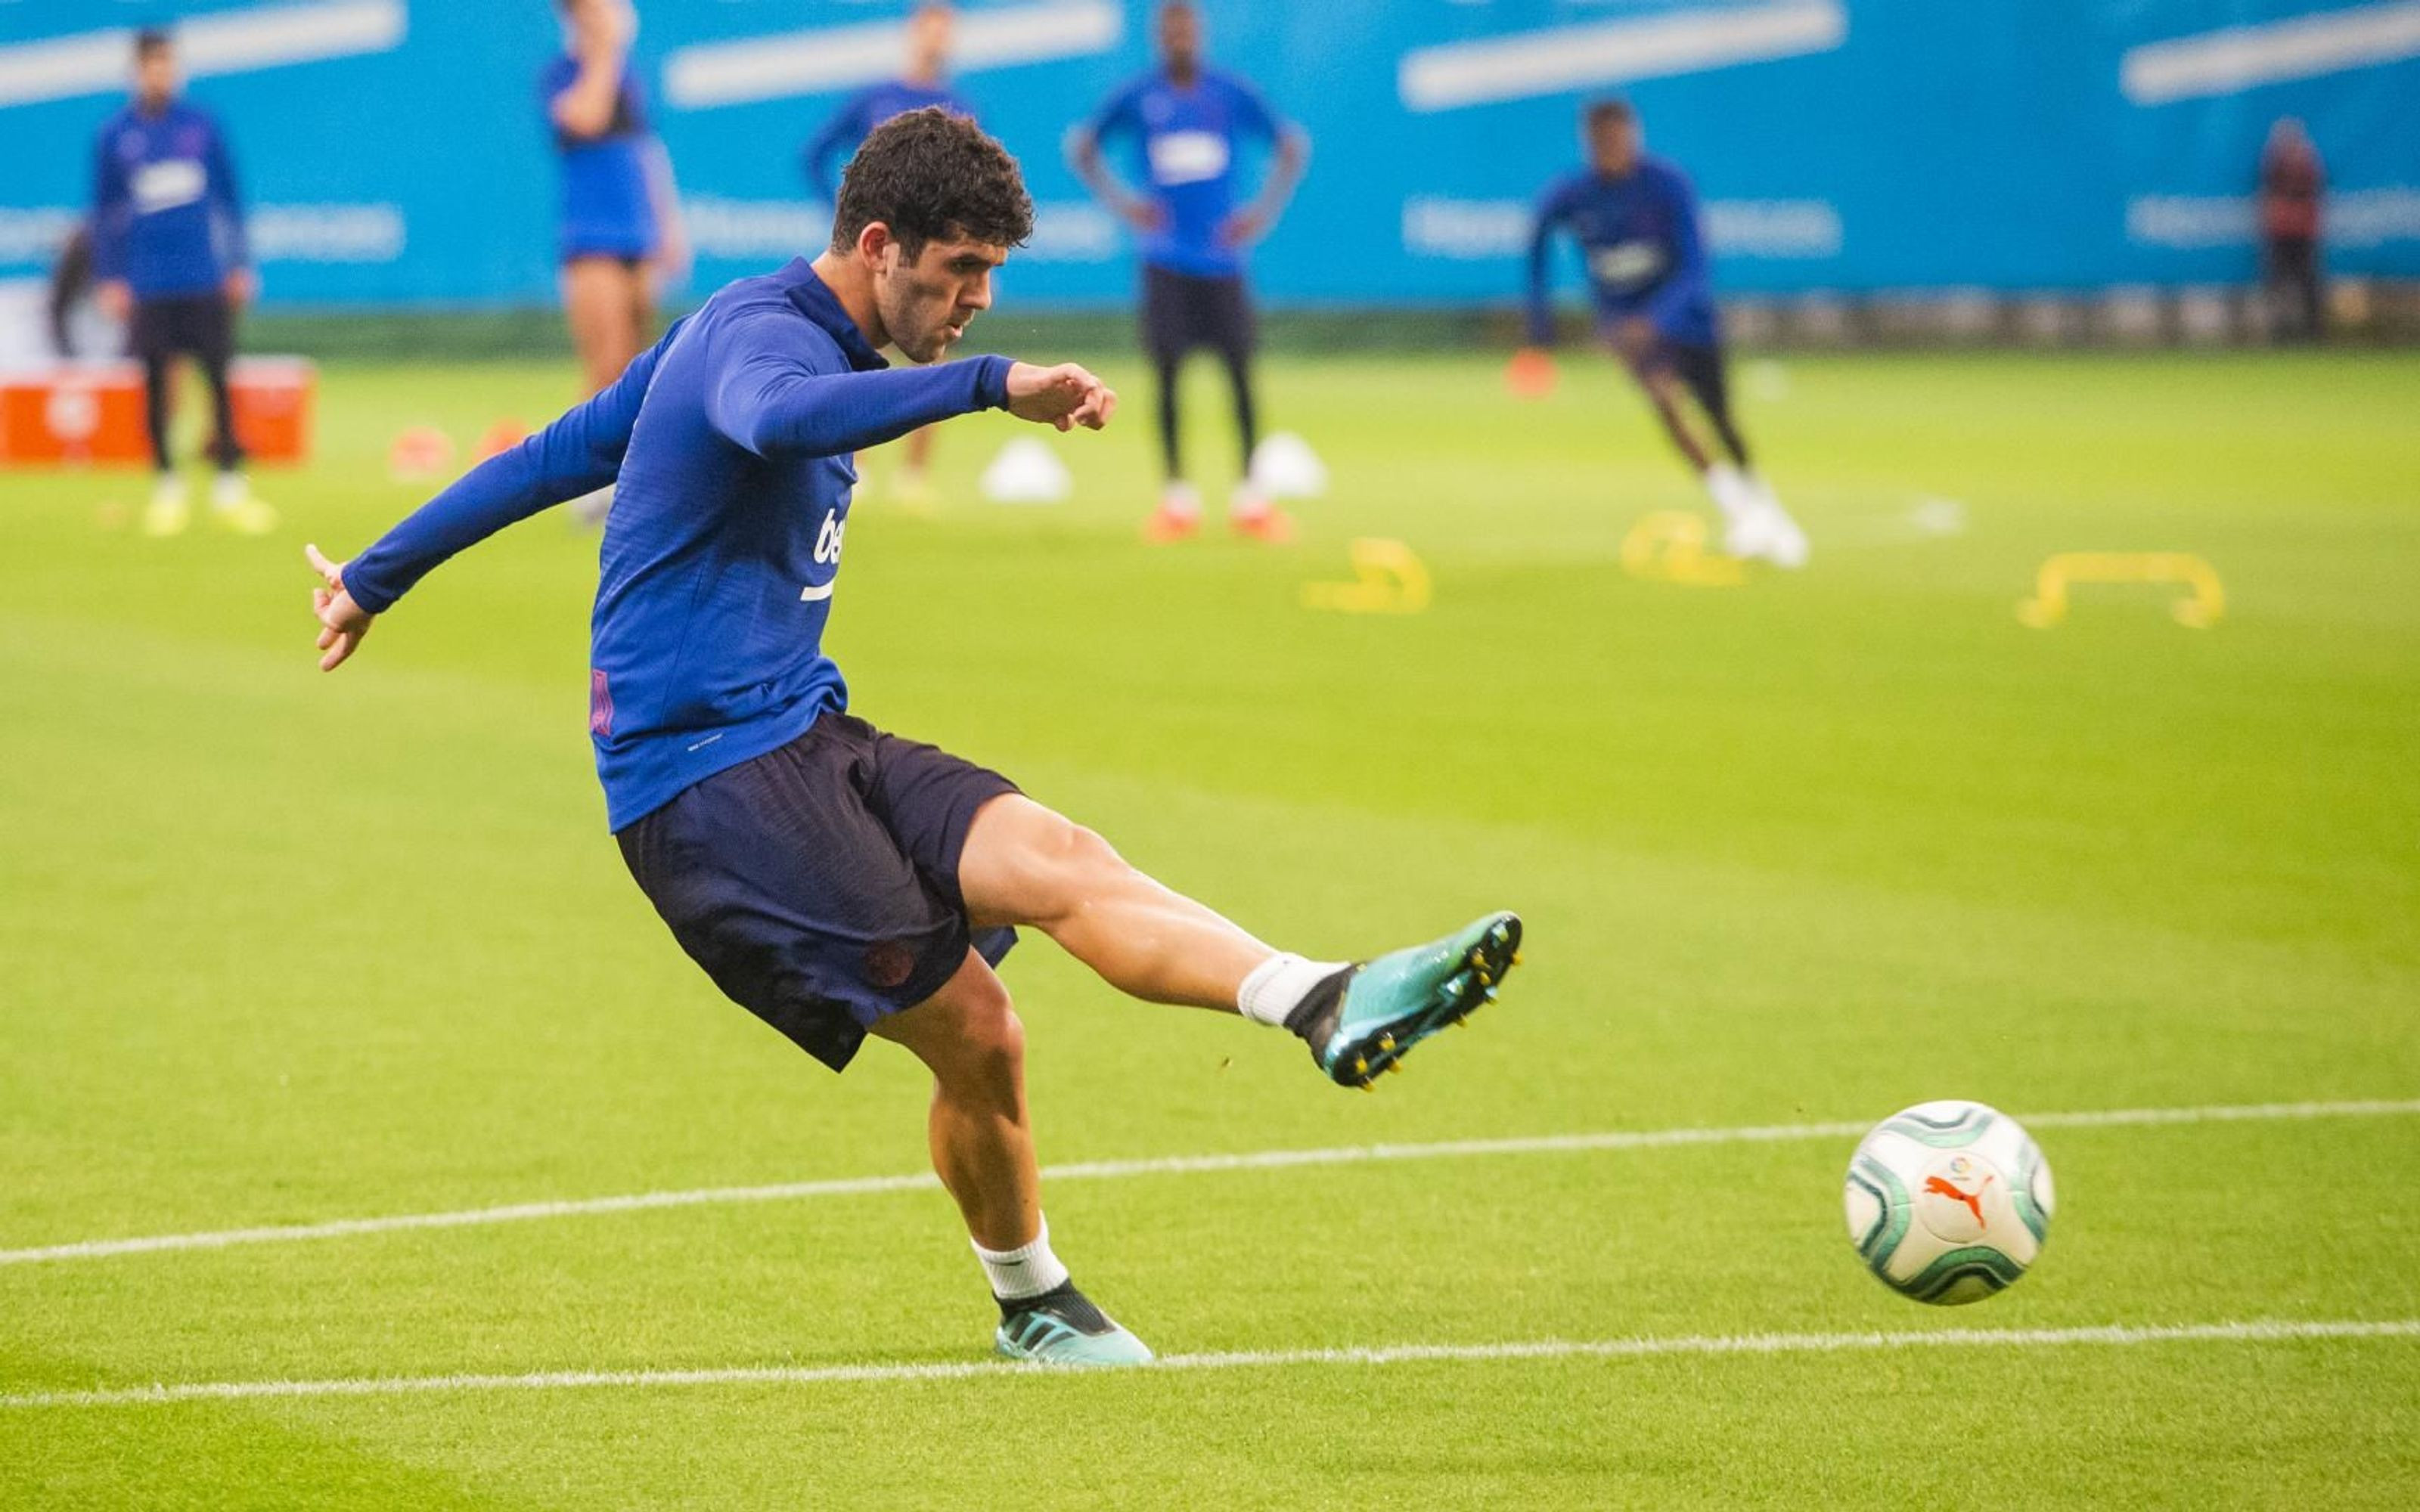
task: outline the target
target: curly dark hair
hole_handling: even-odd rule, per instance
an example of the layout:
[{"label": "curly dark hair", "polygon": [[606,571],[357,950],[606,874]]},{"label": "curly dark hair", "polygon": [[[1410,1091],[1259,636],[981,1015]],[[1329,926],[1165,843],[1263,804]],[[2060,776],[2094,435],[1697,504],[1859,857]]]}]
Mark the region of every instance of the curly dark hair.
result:
[{"label": "curly dark hair", "polygon": [[1015,158],[970,119],[935,105],[900,114],[879,125],[865,138],[844,174],[833,216],[831,245],[836,252],[850,249],[866,224],[884,223],[911,261],[934,239],[966,239],[1005,247],[1023,244],[1032,231],[1033,207]]}]

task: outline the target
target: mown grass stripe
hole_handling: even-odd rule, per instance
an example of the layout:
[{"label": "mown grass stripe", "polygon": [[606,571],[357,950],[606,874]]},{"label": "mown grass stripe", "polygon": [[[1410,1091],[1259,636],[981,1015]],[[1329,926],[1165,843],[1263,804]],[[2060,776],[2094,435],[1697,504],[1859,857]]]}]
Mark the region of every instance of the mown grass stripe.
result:
[{"label": "mown grass stripe", "polygon": [[[939,1182],[929,1172],[535,1201],[484,1208],[79,1242],[0,1251],[0,1266],[72,1261],[129,1256],[713,1205],[821,1198],[933,1189]],[[1045,1167],[1045,1180],[1061,1181],[1276,1169],[1373,1162],[1560,1153],[1859,1137],[1869,1131],[1865,1122],[1832,1121],[1779,1125],[1683,1128],[1271,1150],[1075,1163]],[[2420,1099],[2290,1103],[2055,1112],[2024,1115],[2020,1121],[2032,1128],[2085,1128],[2420,1115]]]},{"label": "mown grass stripe", "polygon": [[[1592,1340],[1554,1339],[1480,1344],[1428,1344],[1169,1355],[1128,1370],[1132,1375],[1235,1368],[1705,1355],[1776,1355],[1875,1350],[1975,1348],[2038,1348],[2420,1338],[2420,1319],[2362,1320],[2257,1319],[2180,1325],[2109,1325],[2063,1328],[1653,1336]],[[825,1366],[745,1366],[695,1369],[582,1371],[206,1382],[0,1395],[0,1410],[108,1407],[267,1398],[355,1397],[467,1392],[850,1383],[1083,1376],[1089,1369],[997,1362],[942,1361]]]}]

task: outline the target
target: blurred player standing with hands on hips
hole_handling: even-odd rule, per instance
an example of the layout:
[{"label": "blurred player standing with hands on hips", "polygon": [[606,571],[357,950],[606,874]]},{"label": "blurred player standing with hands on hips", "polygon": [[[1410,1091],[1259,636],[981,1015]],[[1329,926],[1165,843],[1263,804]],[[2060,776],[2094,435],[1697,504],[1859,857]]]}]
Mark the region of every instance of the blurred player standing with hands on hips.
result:
[{"label": "blurred player standing with hands on hips", "polygon": [[[659,286],[685,278],[688,257],[668,157],[651,131],[644,91],[628,65],[638,20],[629,0],[559,0],[566,45],[541,71],[538,93],[560,162],[558,255],[563,300],[587,396],[612,384],[650,341]],[[610,488],[577,505],[580,517],[594,522],[611,503]]]},{"label": "blurred player standing with hands on hips", "polygon": [[274,529],[276,513],[252,494],[243,473],[229,380],[236,316],[256,292],[237,185],[225,137],[210,116],[178,98],[178,73],[173,40],[164,31],[146,29],[134,37],[134,99],[101,130],[97,148],[92,257],[99,297],[108,315],[129,323],[132,349],[144,367],[147,420],[157,478],[142,526],[152,536],[177,535],[190,524],[191,508],[169,449],[169,400],[175,357],[194,356],[210,392],[214,429],[210,454],[219,471],[211,493],[212,517],[226,528],[256,535]]},{"label": "blurred player standing with hands on hips", "polygon": [[[1255,341],[1254,320],[1243,272],[1245,250],[1274,226],[1308,163],[1309,136],[1299,126],[1280,121],[1248,83],[1204,65],[1202,14],[1189,0],[1170,0],[1157,12],[1158,69],[1130,84],[1068,135],[1068,159],[1088,186],[1142,237],[1142,337],[1158,386],[1158,422],[1166,482],[1160,505],[1145,525],[1146,538],[1165,542],[1190,535],[1200,528],[1201,501],[1181,466],[1179,381],[1184,359],[1198,346],[1217,350],[1228,372],[1244,466],[1231,505],[1231,525],[1240,534],[1279,541],[1291,535],[1291,522],[1252,477],[1258,430],[1250,365]],[[1236,207],[1239,148],[1253,141],[1274,144],[1274,158],[1258,198]],[[1140,189],[1129,188],[1104,165],[1101,147],[1121,137],[1135,142]]]},{"label": "blurred player standing with hands on hips", "polygon": [[[1677,448],[1699,473],[1725,523],[1725,550],[1734,557],[1760,558],[1791,569],[1806,564],[1807,538],[1757,471],[1730,409],[1720,335],[1694,192],[1679,168],[1643,151],[1637,116],[1627,101],[1608,99],[1588,106],[1582,116],[1590,166],[1554,184],[1542,198],[1534,221],[1528,263],[1528,347],[1515,357],[1510,375],[1516,390],[1536,393],[1551,384],[1553,324],[1548,284],[1549,250],[1558,230],[1568,231],[1583,249],[1600,330],[1644,390]],[[1721,451],[1699,436],[1689,410],[1692,401]]]},{"label": "blurred player standing with hands on hips", "polygon": [[[835,169],[873,131],[886,120],[909,110],[935,106],[974,119],[974,110],[950,84],[947,71],[954,27],[954,9],[944,0],[926,0],[912,12],[907,27],[908,66],[901,77],[872,85],[847,99],[801,151],[801,166],[808,183],[827,205],[837,201]],[[903,443],[903,466],[891,481],[892,493],[903,503],[922,507],[932,501],[928,477],[936,427],[926,426],[910,433]]]},{"label": "blurred player standing with hands on hips", "polygon": [[[1074,1364],[1139,1363],[1151,1351],[1077,1290],[1049,1243],[1023,1076],[1023,1031],[994,967],[1021,926],[1037,927],[1125,994],[1235,1013],[1299,1035],[1328,1080],[1364,1087],[1423,1039],[1481,1005],[1512,964],[1520,920],[1496,913],[1445,938],[1357,965],[1281,953],[1128,866],[1101,838],[1023,795],[1005,777],[850,717],[846,684],[820,644],[834,599],[855,474],[851,453],[952,416],[995,408],[1063,429],[1106,425],[1116,395],[1082,367],[943,358],[992,299],[992,272],[1032,231],[1032,207],[1014,160],[970,120],[930,108],[896,116],[867,137],[840,187],[830,243],[817,257],[723,287],[595,398],[470,473],[349,563],[310,552],[323,670],[345,662],[380,614],[440,562],[513,522],[618,478],[592,623],[591,730],[612,825],[628,866],[680,943],[726,994],[836,1071],[872,1036],[900,1044],[932,1072],[928,1143],[1001,1309],[994,1348],[1010,1357]],[[927,366],[884,372],[883,344]]]}]

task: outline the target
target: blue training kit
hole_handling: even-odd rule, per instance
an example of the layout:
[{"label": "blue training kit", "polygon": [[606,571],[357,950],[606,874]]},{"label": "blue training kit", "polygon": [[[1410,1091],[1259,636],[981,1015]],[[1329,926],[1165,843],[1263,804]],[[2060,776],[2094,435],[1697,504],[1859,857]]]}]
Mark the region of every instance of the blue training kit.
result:
[{"label": "blue training kit", "polygon": [[1553,330],[1547,276],[1550,244],[1558,229],[1570,231],[1581,248],[1600,324],[1644,315],[1664,341],[1676,346],[1708,347],[1718,344],[1718,327],[1695,194],[1683,174],[1668,160],[1643,155],[1629,173],[1617,178],[1589,168],[1555,183],[1539,201],[1528,252],[1528,316],[1529,341],[1538,346],[1550,343]]},{"label": "blue training kit", "polygon": [[1221,229],[1238,206],[1238,159],[1248,143],[1274,144],[1280,133],[1279,121],[1255,89],[1233,75],[1203,69],[1189,85],[1179,85],[1163,69],[1136,80],[1113,95],[1085,128],[1094,140],[1105,146],[1121,137],[1132,140],[1134,178],[1162,212],[1163,224],[1141,237],[1140,255],[1145,265],[1198,277],[1226,277],[1242,271],[1243,253],[1226,241]]},{"label": "blue training kit", "polygon": [[795,740],[823,713],[846,707],[845,683],[819,643],[830,613],[855,475],[851,454],[954,415],[1005,406],[1010,360],[996,355],[892,371],[803,258],[777,271],[727,285],[631,363],[618,381],[528,440],[472,471],[347,565],[345,585],[363,609],[381,613],[438,563],[516,520],[612,483],[617,490],[601,546],[601,577],[592,622],[592,733],[612,828],[620,830],[702,779]]},{"label": "blue training kit", "polygon": [[801,151],[801,169],[808,183],[827,204],[836,201],[839,189],[835,168],[879,125],[908,111],[937,106],[972,119],[974,111],[965,99],[947,85],[926,86],[902,79],[875,84],[849,98]]},{"label": "blue training kit", "polygon": [[659,236],[647,159],[653,144],[644,90],[627,64],[618,86],[613,115],[605,131],[595,137],[574,136],[552,120],[553,103],[575,84],[581,70],[579,60],[566,53],[551,60],[539,75],[538,100],[561,161],[558,255],[566,259],[586,255],[642,259],[657,252]]},{"label": "blue training kit", "polygon": [[152,114],[132,103],[104,124],[97,136],[92,238],[94,276],[99,281],[124,280],[141,301],[217,293],[228,273],[250,264],[235,176],[224,135],[208,114],[179,100]]}]

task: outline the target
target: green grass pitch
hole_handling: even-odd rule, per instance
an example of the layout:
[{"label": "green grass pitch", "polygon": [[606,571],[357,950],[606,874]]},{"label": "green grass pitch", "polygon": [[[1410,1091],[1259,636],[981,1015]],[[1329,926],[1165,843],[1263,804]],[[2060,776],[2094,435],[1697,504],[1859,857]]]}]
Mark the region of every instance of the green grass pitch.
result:
[{"label": "green grass pitch", "polygon": [[[831,638],[867,717],[998,765],[1163,877],[1307,953],[1366,953],[1513,905],[1531,936],[1504,1000],[1366,1097],[1323,1085],[1295,1042],[1222,1019],[1125,1003],[1036,938],[1012,958],[1047,1163],[1618,1132],[1870,1121],[1920,1098],[1972,1097],[2023,1114],[2378,1100],[2397,1107],[2307,1118],[2038,1127],[2063,1200],[2038,1272],[1982,1307],[1922,1309],[1861,1273],[1839,1216],[1847,1136],[1583,1149],[1063,1180],[1047,1189],[1055,1238],[1086,1287],[1165,1353],[2420,1319],[2420,360],[2351,356],[1816,358],[1742,367],[1745,425],[1816,547],[1808,572],[1704,588],[1625,575],[1620,544],[1642,515],[1699,503],[1608,364],[1574,362],[1550,401],[1517,404],[1481,357],[1274,362],[1264,407],[1334,469],[1295,546],[1138,544],[1153,464],[1140,374],[1110,435],[1055,439],[1079,486],[1061,507],[984,505],[971,480],[1016,427],[997,415],[950,424],[937,514],[887,506],[870,458]],[[334,677],[313,671],[302,540],[349,555],[419,497],[384,475],[396,431],[551,415],[568,378],[536,365],[329,367],[317,463],[260,483],[288,520],[276,538],[139,538],[132,477],[0,476],[0,1250],[641,1193],[920,1172],[923,1090],[906,1057],[877,1046],[835,1080],[713,993],[620,871],[586,761],[583,658],[594,542],[539,518],[432,577]],[[2420,1499],[2420,1336],[1255,1363],[1155,1373],[628,1384],[94,1404],[41,1395],[180,1383],[981,1362],[992,1311],[945,1199],[921,1187],[0,1265],[0,1506],[1356,1506],[2412,1504]],[[2014,612],[2049,553],[2195,551],[2225,579],[2226,618],[2182,628],[2162,587],[2080,588],[2065,625],[2028,629]],[[1435,583],[1425,613],[1348,616],[1299,603],[1364,535],[1407,542]],[[1225,472],[1224,406],[1200,372],[1193,450]]]}]

